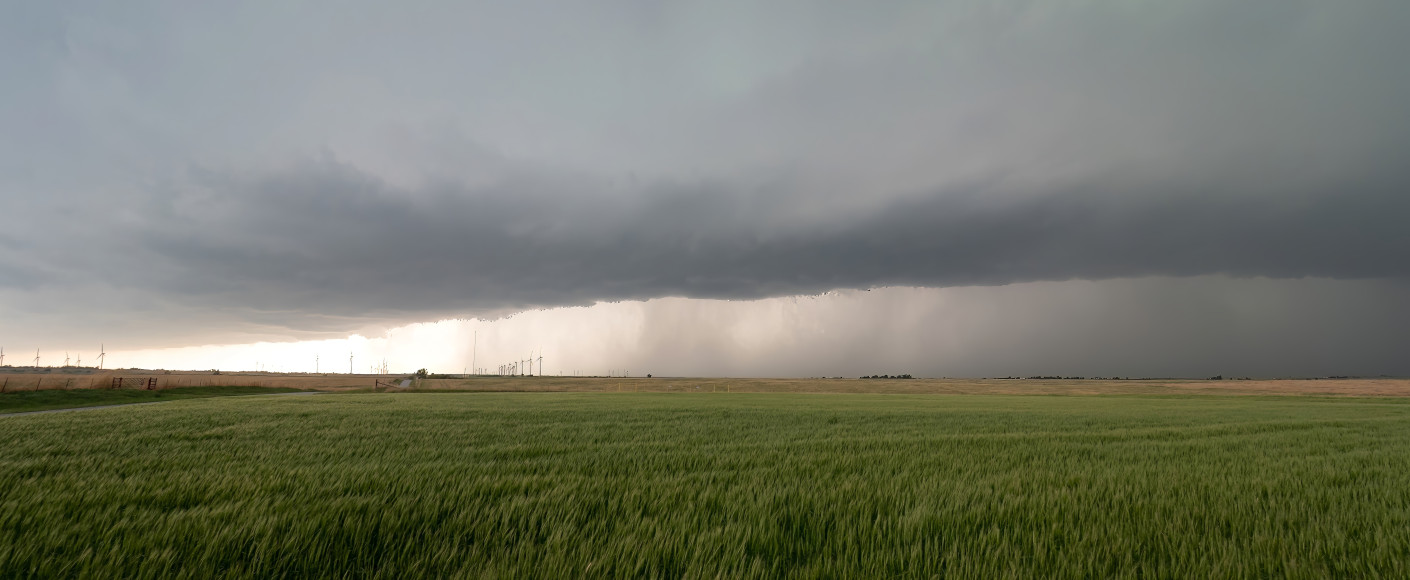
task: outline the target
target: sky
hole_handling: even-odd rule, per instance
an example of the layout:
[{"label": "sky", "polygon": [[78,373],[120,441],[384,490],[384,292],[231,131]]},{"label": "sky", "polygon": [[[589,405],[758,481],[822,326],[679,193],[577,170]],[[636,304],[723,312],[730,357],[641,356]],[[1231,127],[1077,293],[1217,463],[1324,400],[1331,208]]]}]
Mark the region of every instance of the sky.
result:
[{"label": "sky", "polygon": [[307,370],[326,361],[450,372],[543,354],[548,374],[629,371],[667,375],[845,376],[908,373],[927,376],[1089,375],[1208,376],[1410,375],[1410,139],[1408,3],[1389,0],[1102,1],[802,2],[253,2],[218,5],[134,2],[12,2],[0,6],[0,330],[9,365],[37,348],[51,364],[62,350],[92,354],[101,343],[116,366]]}]

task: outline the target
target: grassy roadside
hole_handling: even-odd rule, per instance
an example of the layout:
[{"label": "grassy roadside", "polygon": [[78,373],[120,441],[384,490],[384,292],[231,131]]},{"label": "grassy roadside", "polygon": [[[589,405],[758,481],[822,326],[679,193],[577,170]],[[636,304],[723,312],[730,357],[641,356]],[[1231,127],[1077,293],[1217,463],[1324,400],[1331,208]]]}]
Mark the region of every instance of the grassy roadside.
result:
[{"label": "grassy roadside", "polygon": [[226,387],[190,387],[155,390],[106,390],[88,389],[25,391],[0,394],[0,414],[83,407],[165,401],[183,399],[241,395],[285,393],[302,391],[300,389],[230,386]]}]

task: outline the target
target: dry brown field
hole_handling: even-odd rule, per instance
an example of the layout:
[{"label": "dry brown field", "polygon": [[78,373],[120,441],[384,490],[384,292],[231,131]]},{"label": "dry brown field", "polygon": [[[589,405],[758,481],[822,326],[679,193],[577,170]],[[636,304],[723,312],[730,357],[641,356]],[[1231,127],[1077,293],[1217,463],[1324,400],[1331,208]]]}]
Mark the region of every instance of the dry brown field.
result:
[{"label": "dry brown field", "polygon": [[418,390],[625,392],[720,392],[809,393],[1085,395],[1126,394],[1291,395],[1336,396],[1410,396],[1410,379],[1324,379],[1232,380],[1218,381],[1196,380],[1085,380],[985,379],[911,379],[905,380],[863,379],[671,378],[479,377],[467,379],[437,379],[418,381]]},{"label": "dry brown field", "polygon": [[[412,391],[540,392],[675,392],[945,394],[1106,395],[1274,395],[1410,397],[1410,379],[1270,379],[1217,381],[1172,379],[1117,380],[1035,379],[844,379],[698,378],[665,377],[649,378],[567,377],[516,377],[484,376],[414,380]],[[146,370],[42,369],[0,368],[0,388],[7,392],[35,390],[114,388],[114,378],[122,378],[121,388],[146,388],[148,378],[156,378],[157,389],[199,386],[243,386],[296,388],[334,391],[386,389],[386,383],[396,384],[409,375],[370,375],[239,372],[226,372],[216,375],[209,372]]]}]

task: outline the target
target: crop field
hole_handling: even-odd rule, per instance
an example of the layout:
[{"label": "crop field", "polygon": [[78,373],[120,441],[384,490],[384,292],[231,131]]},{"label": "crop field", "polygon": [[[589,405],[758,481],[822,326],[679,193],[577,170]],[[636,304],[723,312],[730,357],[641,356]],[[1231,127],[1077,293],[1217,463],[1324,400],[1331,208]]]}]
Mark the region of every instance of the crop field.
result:
[{"label": "crop field", "polygon": [[[413,380],[413,391],[536,392],[654,392],[928,394],[1155,395],[1288,395],[1410,397],[1410,380],[1399,378],[1208,380],[1174,379],[1004,379],[948,378],[891,379],[827,378],[745,378],[542,376],[439,376],[435,378]],[[18,392],[145,389],[146,381],[154,379],[156,390],[201,387],[246,387],[333,391],[361,391],[386,390],[385,385],[413,377],[409,374],[376,375],[372,374],[185,371],[122,369],[0,367],[0,395]]]},{"label": "crop field", "polygon": [[133,369],[99,370],[88,368],[54,368],[0,367],[0,394],[34,391],[127,390],[145,390],[148,379],[154,379],[156,390],[199,387],[236,387],[341,390],[358,389],[369,390],[378,380],[387,381],[400,376],[297,373],[231,372],[224,373]]},{"label": "crop field", "polygon": [[252,387],[183,387],[158,390],[127,389],[117,390],[93,389],[22,391],[0,395],[0,414],[95,406],[101,406],[170,401],[181,399],[229,396],[299,393],[297,389]]},{"label": "crop field", "polygon": [[223,397],[91,411],[0,418],[0,577],[270,577],[866,577],[1410,577],[1410,402],[1400,398],[778,394],[614,393],[353,393],[303,397]]}]

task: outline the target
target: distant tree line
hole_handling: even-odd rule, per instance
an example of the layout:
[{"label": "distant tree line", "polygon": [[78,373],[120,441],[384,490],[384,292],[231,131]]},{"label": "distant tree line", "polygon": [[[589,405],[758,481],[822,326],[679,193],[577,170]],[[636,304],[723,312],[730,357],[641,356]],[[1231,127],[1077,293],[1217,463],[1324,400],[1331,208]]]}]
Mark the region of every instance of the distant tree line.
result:
[{"label": "distant tree line", "polygon": [[899,375],[878,375],[862,376],[858,378],[862,379],[913,379],[914,377],[909,374],[903,374]]}]

